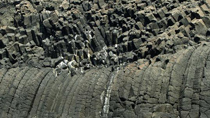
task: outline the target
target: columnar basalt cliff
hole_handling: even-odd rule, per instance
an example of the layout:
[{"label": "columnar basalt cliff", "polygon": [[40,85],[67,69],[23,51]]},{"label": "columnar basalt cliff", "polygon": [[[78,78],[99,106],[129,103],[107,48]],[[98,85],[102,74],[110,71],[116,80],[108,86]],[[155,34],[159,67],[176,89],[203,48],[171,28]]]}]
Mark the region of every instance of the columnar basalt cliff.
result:
[{"label": "columnar basalt cliff", "polygon": [[210,58],[210,0],[50,0],[5,0],[0,2],[0,118],[7,118],[101,118],[210,118],[210,104],[209,100],[210,92],[209,64]]}]

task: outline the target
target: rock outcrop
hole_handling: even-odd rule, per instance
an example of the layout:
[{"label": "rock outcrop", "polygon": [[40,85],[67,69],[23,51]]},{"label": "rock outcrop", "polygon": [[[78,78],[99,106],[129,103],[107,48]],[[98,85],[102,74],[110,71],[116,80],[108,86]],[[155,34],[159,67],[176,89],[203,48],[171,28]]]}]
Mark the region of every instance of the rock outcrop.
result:
[{"label": "rock outcrop", "polygon": [[209,2],[204,0],[200,1],[177,0],[153,1],[131,0],[126,1],[122,0],[110,1],[112,0],[96,0],[82,1],[78,0],[70,1],[66,0],[62,1],[51,1],[43,0],[38,1],[16,0],[17,1],[2,2],[1,8],[0,39],[0,49],[1,67],[17,67],[21,65],[35,65],[39,67],[56,67],[54,60],[56,60],[61,57],[69,62],[72,61],[76,61],[78,68],[89,68],[99,66],[122,65],[126,63],[135,61],[144,58],[152,58],[160,54],[172,54],[187,47],[195,45],[209,40],[209,30],[210,26],[209,13]]},{"label": "rock outcrop", "polygon": [[174,118],[180,117],[181,118],[207,118],[210,116],[209,112],[210,106],[208,101],[210,92],[209,85],[209,74],[210,48],[210,44],[209,43],[198,46],[195,46],[179,51],[175,54],[171,55],[161,55],[149,61],[145,59],[141,59],[124,67],[117,68],[113,67],[104,68],[96,68],[87,70],[86,73],[70,76],[66,70],[60,72],[62,73],[56,77],[52,68],[44,68],[20,67],[9,69],[1,69],[0,72],[0,117],[5,118],[20,118],[24,117],[35,118],[46,118],[50,117],[57,118],[100,118],[98,117],[107,118]]},{"label": "rock outcrop", "polygon": [[199,118],[197,117],[206,118],[210,117],[209,106],[209,97],[210,93],[208,79],[210,42],[210,2],[206,0],[93,0],[10,0],[0,1],[0,117],[5,118],[38,118],[53,117],[62,118],[100,118]]}]

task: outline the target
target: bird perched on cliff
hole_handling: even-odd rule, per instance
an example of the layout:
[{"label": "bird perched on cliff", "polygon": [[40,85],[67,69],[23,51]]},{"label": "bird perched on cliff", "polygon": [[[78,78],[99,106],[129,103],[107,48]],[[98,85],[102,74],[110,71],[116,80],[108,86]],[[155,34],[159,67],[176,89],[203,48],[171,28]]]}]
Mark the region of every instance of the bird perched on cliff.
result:
[{"label": "bird perched on cliff", "polygon": [[71,60],[73,61],[68,62],[67,66],[68,64],[68,68],[69,74],[74,75],[76,70],[77,70],[76,65],[77,67],[77,62],[75,60]]}]

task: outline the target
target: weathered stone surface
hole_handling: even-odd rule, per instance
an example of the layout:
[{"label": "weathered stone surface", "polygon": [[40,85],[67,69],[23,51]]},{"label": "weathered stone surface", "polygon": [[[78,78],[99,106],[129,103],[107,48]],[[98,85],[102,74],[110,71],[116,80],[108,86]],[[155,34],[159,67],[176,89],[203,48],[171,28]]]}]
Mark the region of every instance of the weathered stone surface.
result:
[{"label": "weathered stone surface", "polygon": [[55,1],[43,0],[33,1],[8,0],[0,2],[0,68],[2,68],[0,72],[0,118],[13,117],[17,118],[22,117],[92,117],[123,117],[141,118],[162,117],[171,118],[184,117],[208,117],[210,112],[209,107],[209,64],[208,60],[210,32],[209,5],[207,0],[148,0],[73,0]]}]

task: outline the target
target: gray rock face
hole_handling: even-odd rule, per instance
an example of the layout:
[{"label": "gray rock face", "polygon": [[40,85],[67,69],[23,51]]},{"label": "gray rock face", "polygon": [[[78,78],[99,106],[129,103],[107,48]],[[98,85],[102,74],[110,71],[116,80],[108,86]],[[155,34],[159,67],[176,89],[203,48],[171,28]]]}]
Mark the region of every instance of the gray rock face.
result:
[{"label": "gray rock face", "polygon": [[187,118],[206,118],[210,117],[209,106],[209,61],[210,18],[209,16],[210,2],[206,0],[116,0],[65,0],[61,1],[57,0],[7,0],[0,2],[0,117],[5,118],[18,118],[27,117],[32,118],[59,117],[64,118],[69,117],[76,118],[80,117],[89,118]]},{"label": "gray rock face", "polygon": [[192,117],[196,118],[201,117],[209,117],[209,113],[208,110],[210,106],[208,102],[210,93],[209,88],[209,78],[208,74],[209,70],[209,62],[210,44],[208,43],[198,46],[194,46],[178,52],[172,55],[161,55],[151,60],[151,62],[145,59],[141,59],[124,67],[116,68],[96,68],[87,70],[85,73],[72,76],[69,75],[67,70],[61,70],[59,75],[55,76],[54,70],[50,68],[41,68],[21,67],[9,69],[0,69],[0,94],[1,98],[0,103],[0,117],[14,117],[18,118],[23,117],[40,117],[38,118],[59,117],[93,118],[104,117],[143,118],[155,118],[164,117],[162,118]]},{"label": "gray rock face", "polygon": [[[70,61],[74,60],[78,63],[86,61],[93,66],[102,66],[119,65],[124,63],[136,61],[137,59],[144,58],[152,58],[160,54],[164,54],[175,53],[179,50],[184,49],[189,46],[196,45],[204,41],[208,41],[209,37],[208,31],[209,25],[208,6],[208,2],[204,1],[136,1],[127,1],[117,0],[114,4],[112,0],[88,1],[70,1],[66,0],[62,1],[35,1],[14,1],[2,2],[0,18],[2,19],[0,25],[0,47],[2,50],[6,50],[15,44],[18,47],[12,52],[7,50],[7,54],[3,57],[9,59],[8,65],[1,63],[2,67],[11,67],[14,63],[18,63],[22,62],[27,65],[31,61],[36,60],[36,62],[40,67],[44,67],[45,58],[57,59],[61,56]],[[105,49],[107,53],[112,52],[119,59],[114,61],[113,57],[102,58],[98,53],[104,50],[103,47],[108,47]],[[7,17],[6,9],[9,9],[12,15]],[[15,55],[12,59],[9,55]],[[88,65],[80,65],[81,68]],[[8,21],[6,25],[4,19]],[[133,57],[128,55],[133,53]],[[24,59],[25,55],[29,58]],[[42,49],[38,51],[34,49]]]}]

